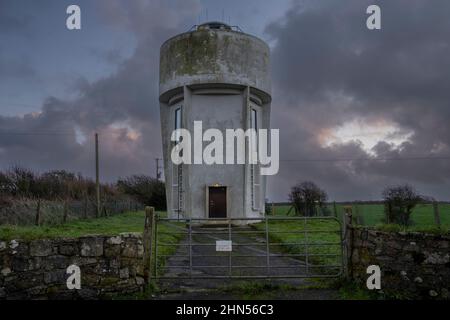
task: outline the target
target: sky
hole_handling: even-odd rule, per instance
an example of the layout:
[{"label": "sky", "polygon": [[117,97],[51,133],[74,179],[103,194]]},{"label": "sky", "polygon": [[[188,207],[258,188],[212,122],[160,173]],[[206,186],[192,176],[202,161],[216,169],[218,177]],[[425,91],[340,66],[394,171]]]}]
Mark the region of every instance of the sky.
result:
[{"label": "sky", "polygon": [[[409,183],[422,194],[441,200],[450,200],[450,13],[450,2],[445,0],[408,0],[367,1],[363,0],[229,0],[99,0],[91,1],[39,0],[0,0],[0,169],[7,169],[14,165],[29,167],[40,172],[53,169],[64,169],[94,177],[94,132],[100,133],[101,175],[103,180],[110,181],[132,174],[155,174],[155,158],[162,156],[158,96],[159,47],[167,38],[190,29],[193,25],[211,20],[222,20],[264,40],[271,46],[272,91],[272,128],[280,128],[280,172],[268,180],[268,199],[278,201],[286,201],[290,188],[296,183],[310,179],[326,190],[331,200],[377,200],[386,186]],[[66,28],[66,9],[72,3],[81,7],[82,30],[70,31]],[[372,4],[380,5],[383,29],[374,31],[366,28],[366,8]]]}]

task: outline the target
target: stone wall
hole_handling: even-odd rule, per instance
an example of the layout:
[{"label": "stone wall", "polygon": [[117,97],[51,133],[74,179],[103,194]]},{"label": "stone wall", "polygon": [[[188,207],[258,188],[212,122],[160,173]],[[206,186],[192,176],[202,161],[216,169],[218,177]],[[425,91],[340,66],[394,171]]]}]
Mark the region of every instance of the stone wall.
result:
[{"label": "stone wall", "polygon": [[[142,236],[138,234],[122,234],[114,237],[102,236],[89,236],[78,238],[24,241],[19,240],[5,241],[0,240],[0,299],[91,299],[106,298],[117,293],[124,294],[142,291],[144,287],[143,268],[143,251]],[[67,268],[74,264],[81,268],[81,290],[69,290],[66,283],[69,276],[66,272]]]},{"label": "stone wall", "polygon": [[349,253],[350,257],[349,270],[351,277],[365,283],[368,276],[366,272],[368,265],[379,265],[382,273],[381,282],[382,290],[390,296],[398,298],[426,298],[449,299],[450,281],[450,236],[436,235],[420,233],[392,232],[385,232],[372,230],[365,228],[350,228],[351,235]]}]

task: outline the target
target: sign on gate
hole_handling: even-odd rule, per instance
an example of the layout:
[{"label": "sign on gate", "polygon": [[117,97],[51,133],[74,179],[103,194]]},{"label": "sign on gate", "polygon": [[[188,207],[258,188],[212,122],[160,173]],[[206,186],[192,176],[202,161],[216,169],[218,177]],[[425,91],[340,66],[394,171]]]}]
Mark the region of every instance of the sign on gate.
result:
[{"label": "sign on gate", "polygon": [[219,252],[231,252],[232,250],[232,241],[228,240],[217,240],[216,243],[216,251]]}]

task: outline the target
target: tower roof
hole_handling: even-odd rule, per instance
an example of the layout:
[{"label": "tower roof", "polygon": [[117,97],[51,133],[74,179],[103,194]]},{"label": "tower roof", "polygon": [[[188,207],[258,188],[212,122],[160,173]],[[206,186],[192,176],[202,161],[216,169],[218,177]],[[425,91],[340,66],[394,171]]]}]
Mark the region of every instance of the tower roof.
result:
[{"label": "tower roof", "polygon": [[220,22],[214,21],[210,21],[212,22],[207,22],[199,25],[197,28],[197,30],[226,30],[231,31],[232,29],[232,27],[227,24]]}]

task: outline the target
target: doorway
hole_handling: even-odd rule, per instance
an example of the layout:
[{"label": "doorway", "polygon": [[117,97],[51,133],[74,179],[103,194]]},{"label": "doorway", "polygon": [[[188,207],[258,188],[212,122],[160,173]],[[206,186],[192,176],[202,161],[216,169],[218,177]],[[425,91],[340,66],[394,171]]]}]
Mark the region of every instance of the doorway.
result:
[{"label": "doorway", "polygon": [[208,187],[208,197],[209,201],[208,205],[209,209],[209,218],[227,218],[227,187]]}]

